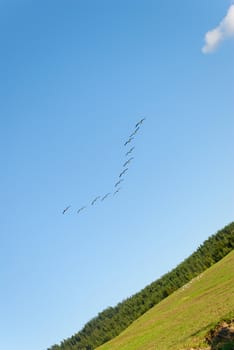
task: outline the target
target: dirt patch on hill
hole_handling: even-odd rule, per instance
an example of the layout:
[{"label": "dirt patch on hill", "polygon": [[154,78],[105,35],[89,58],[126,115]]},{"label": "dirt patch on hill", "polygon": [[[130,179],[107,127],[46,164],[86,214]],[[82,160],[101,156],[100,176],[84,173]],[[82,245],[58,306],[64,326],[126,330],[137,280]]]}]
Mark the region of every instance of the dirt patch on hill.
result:
[{"label": "dirt patch on hill", "polygon": [[210,331],[209,332],[206,337],[206,340],[209,345],[211,350],[234,350],[234,319],[232,319],[232,320],[220,322],[215,328]]}]

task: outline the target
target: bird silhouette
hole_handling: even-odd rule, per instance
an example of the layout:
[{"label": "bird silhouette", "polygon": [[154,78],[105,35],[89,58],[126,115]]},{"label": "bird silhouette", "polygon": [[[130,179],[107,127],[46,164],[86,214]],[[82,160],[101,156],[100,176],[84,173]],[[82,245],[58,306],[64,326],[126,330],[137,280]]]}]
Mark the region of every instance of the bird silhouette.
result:
[{"label": "bird silhouette", "polygon": [[124,176],[124,173],[129,169],[128,168],[124,169],[120,174],[119,177],[120,179],[123,174]]},{"label": "bird silhouette", "polygon": [[111,194],[109,193],[108,193],[102,197],[101,200],[102,201],[103,201]]},{"label": "bird silhouette", "polygon": [[125,155],[126,156],[130,154],[135,148],[136,147],[132,147]]},{"label": "bird silhouette", "polygon": [[123,179],[121,179],[113,186],[116,187],[123,181],[125,180]]},{"label": "bird silhouette", "polygon": [[135,130],[129,137],[131,138],[132,137],[139,131],[140,127],[138,126]]},{"label": "bird silhouette", "polygon": [[72,206],[71,205],[67,206],[63,211],[62,214],[66,214],[64,213]]},{"label": "bird silhouette", "polygon": [[140,127],[139,126],[135,129],[134,134],[135,134],[139,131]]},{"label": "bird silhouette", "polygon": [[123,167],[124,167],[131,162],[132,159],[133,161],[134,157],[132,157],[128,159],[123,165]]},{"label": "bird silhouette", "polygon": [[147,118],[144,118],[140,120],[135,126],[136,128],[143,123],[143,121]]},{"label": "bird silhouette", "polygon": [[94,204],[100,197],[101,196],[97,196],[91,203],[91,205],[95,205]]},{"label": "bird silhouette", "polygon": [[114,193],[113,196],[115,196],[121,189],[122,188],[118,188]]},{"label": "bird silhouette", "polygon": [[133,140],[133,137],[131,137],[124,143],[124,147],[125,146]]},{"label": "bird silhouette", "polygon": [[82,207],[77,210],[77,214],[78,214],[87,207],[85,206]]}]

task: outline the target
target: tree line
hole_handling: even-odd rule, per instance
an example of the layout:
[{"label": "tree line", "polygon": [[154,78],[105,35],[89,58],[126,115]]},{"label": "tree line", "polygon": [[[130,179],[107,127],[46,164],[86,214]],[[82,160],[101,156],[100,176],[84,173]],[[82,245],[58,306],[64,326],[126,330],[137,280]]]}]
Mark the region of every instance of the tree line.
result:
[{"label": "tree line", "polygon": [[117,336],[135,320],[155,305],[204,271],[212,265],[220,260],[234,248],[234,221],[215,234],[209,237],[198,249],[175,268],[158,279],[137,293],[116,305],[115,307],[109,307],[100,313],[86,324],[83,329],[67,339],[62,341],[59,345],[54,345],[46,350],[92,350]]}]

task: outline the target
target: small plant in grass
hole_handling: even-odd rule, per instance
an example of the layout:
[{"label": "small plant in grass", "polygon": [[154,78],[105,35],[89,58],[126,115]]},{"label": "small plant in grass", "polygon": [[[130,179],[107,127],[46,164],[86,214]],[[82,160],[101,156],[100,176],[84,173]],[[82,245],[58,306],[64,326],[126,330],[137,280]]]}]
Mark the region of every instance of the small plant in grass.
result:
[{"label": "small plant in grass", "polygon": [[234,318],[228,318],[230,319],[225,318],[217,324],[214,328],[209,331],[206,337],[206,339],[207,343],[211,346],[211,350],[234,350]]},{"label": "small plant in grass", "polygon": [[234,350],[234,341],[230,342],[224,345],[220,350]]}]

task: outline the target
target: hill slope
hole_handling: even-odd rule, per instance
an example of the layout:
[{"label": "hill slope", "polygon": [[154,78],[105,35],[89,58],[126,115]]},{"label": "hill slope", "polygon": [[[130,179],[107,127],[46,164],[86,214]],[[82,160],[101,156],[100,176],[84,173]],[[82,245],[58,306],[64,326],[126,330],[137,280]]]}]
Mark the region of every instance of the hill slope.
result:
[{"label": "hill slope", "polygon": [[234,250],[224,258],[187,284],[159,303],[134,322],[124,331],[118,336],[112,340],[96,349],[101,350],[170,350],[168,349],[178,350],[196,348],[201,346],[206,347],[204,343],[204,338],[207,332],[222,318],[228,315],[233,315],[234,307]]},{"label": "hill slope", "polygon": [[215,263],[219,261],[231,251],[234,249],[234,222],[226,226],[215,234],[209,237],[198,249],[175,268],[158,279],[134,295],[121,302],[114,307],[110,307],[101,312],[84,326],[82,330],[78,332],[69,338],[63,341],[58,345],[54,345],[47,350],[92,350],[114,338],[127,328],[130,324],[166,297],[174,292],[200,274]]}]

